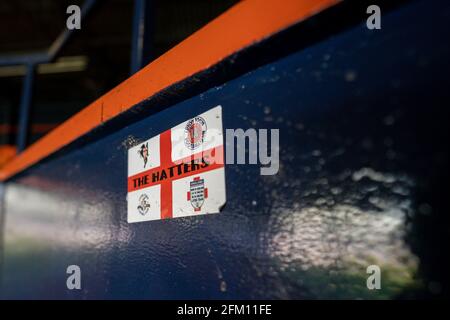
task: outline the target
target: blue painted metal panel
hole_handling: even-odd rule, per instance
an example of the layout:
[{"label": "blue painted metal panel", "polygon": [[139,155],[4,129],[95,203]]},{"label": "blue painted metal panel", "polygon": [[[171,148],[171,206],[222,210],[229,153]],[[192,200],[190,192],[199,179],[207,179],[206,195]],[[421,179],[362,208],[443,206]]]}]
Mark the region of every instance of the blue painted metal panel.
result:
[{"label": "blue painted metal panel", "polygon": [[[446,207],[442,179],[448,176],[448,148],[444,137],[447,113],[441,106],[450,102],[450,94],[441,81],[450,69],[448,60],[450,50],[446,42],[450,34],[445,14],[450,8],[443,0],[432,9],[425,0],[383,16],[383,29],[374,33],[361,25],[157,113],[73,150],[61,153],[35,166],[8,182],[6,186],[2,292],[4,298],[225,298],[371,298],[416,297],[428,293],[428,284],[445,280],[436,256],[448,234],[443,231],[447,217],[433,214]],[[274,176],[261,176],[257,165],[226,165],[227,204],[221,214],[133,224],[126,223],[127,148],[219,104],[223,107],[224,128],[280,128],[280,172]],[[383,290],[371,291],[366,288],[366,266],[379,264],[383,273]],[[66,266],[78,264],[82,271],[82,291],[66,290]]]}]

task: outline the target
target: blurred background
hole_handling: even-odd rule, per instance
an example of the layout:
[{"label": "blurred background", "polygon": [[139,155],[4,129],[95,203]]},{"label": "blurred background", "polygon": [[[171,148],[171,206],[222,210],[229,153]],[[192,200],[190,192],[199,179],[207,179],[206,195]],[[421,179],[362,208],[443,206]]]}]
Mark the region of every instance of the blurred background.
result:
[{"label": "blurred background", "polygon": [[[81,31],[75,31],[61,48],[54,61],[35,64],[36,71],[33,83],[31,109],[26,143],[31,144],[59,124],[126,79],[131,73],[133,29],[133,17],[136,6],[133,0],[92,1],[93,7],[82,21]],[[0,83],[0,166],[16,153],[16,145],[19,126],[19,112],[25,77],[27,69],[25,65],[10,65],[9,62],[16,57],[33,54],[49,49],[62,33],[66,32],[67,6],[74,4],[83,7],[84,1],[74,0],[15,0],[0,2],[0,63]],[[147,48],[140,66],[145,65],[177,44],[237,2],[237,0],[222,0],[218,1],[202,0],[179,1],[174,0],[146,1],[145,15]]]}]

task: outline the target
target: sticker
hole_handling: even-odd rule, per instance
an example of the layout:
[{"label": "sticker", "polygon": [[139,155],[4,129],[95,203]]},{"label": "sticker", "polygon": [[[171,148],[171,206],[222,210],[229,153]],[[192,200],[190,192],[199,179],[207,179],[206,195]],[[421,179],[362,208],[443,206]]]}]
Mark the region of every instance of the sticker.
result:
[{"label": "sticker", "polygon": [[222,117],[222,106],[217,106],[162,133],[129,149],[128,154],[128,223],[207,214],[219,212],[226,202],[224,163]]}]

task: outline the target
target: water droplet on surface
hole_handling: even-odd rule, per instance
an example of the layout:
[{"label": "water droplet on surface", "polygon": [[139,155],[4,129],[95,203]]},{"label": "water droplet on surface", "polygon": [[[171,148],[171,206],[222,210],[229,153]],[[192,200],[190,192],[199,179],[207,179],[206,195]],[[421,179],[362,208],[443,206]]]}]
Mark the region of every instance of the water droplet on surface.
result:
[{"label": "water droplet on surface", "polygon": [[423,204],[420,204],[418,209],[420,213],[424,215],[428,215],[432,213],[432,208],[429,204],[425,203],[421,203]]},{"label": "water droplet on surface", "polygon": [[441,291],[442,287],[440,283],[439,282],[431,281],[430,281],[428,285],[428,287],[429,291],[433,294],[439,294]]},{"label": "water droplet on surface", "polygon": [[225,292],[227,291],[227,287],[226,282],[222,280],[220,284],[220,290],[221,292]]},{"label": "water droplet on surface", "polygon": [[395,118],[391,115],[386,116],[383,120],[383,123],[387,126],[393,125],[395,122]]},{"label": "water droplet on surface", "polygon": [[347,82],[351,82],[355,81],[357,77],[357,73],[355,71],[351,70],[350,70],[346,72],[344,77]]}]

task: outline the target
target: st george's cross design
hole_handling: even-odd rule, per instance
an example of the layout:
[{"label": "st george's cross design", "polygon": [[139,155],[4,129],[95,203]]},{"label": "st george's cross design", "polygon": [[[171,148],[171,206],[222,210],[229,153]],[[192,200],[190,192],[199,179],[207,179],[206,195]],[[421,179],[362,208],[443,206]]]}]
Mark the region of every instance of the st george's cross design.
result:
[{"label": "st george's cross design", "polygon": [[195,216],[219,212],[226,202],[223,141],[222,114],[222,106],[217,106],[178,125],[134,146],[128,150],[128,184],[127,207],[129,224],[130,223],[189,216]]}]

